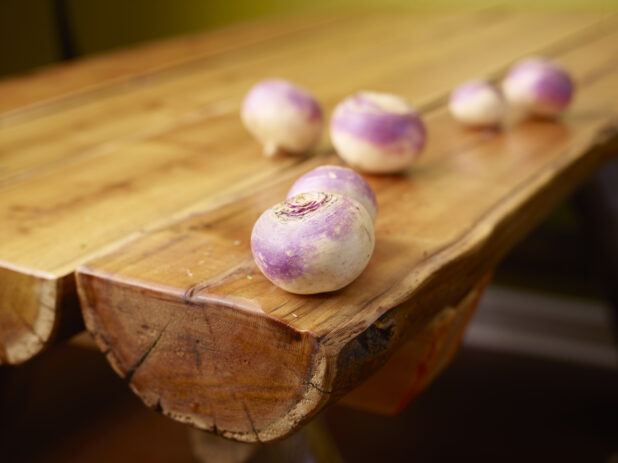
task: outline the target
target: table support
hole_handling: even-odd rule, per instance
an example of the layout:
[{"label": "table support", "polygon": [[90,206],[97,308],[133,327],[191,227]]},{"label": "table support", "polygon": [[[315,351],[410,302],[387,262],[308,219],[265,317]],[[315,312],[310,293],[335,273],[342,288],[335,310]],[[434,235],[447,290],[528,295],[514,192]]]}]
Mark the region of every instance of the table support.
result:
[{"label": "table support", "polygon": [[288,463],[294,463],[300,461],[309,461],[317,463],[343,463],[343,459],[336,447],[326,425],[322,419],[318,418],[309,423],[298,432],[290,437],[277,441],[264,444],[247,443],[228,440],[208,432],[204,432],[194,428],[189,428],[189,437],[193,454],[200,463],[265,463],[269,462]]}]

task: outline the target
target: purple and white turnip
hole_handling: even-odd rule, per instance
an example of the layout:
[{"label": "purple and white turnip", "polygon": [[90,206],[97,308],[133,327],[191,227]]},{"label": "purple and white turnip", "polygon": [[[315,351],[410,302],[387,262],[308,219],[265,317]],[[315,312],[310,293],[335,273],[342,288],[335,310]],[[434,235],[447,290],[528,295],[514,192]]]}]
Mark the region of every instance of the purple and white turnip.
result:
[{"label": "purple and white turnip", "polygon": [[412,165],[424,147],[426,135],[425,128],[418,113],[405,99],[392,94],[364,91],[347,98],[337,105],[333,114],[330,127],[332,143],[342,159],[355,168],[370,173],[396,173],[406,169]]},{"label": "purple and white turnip", "polygon": [[557,64],[539,57],[525,59],[517,63],[511,68],[503,81],[502,86],[506,100],[512,107],[531,115],[541,117],[555,117],[564,111],[572,100],[574,89],[574,84],[567,71]]},{"label": "purple and white turnip", "polygon": [[464,125],[472,127],[497,127],[502,121],[506,111],[506,106],[504,98],[499,89],[489,82],[480,80],[476,80],[462,83],[451,93],[448,106],[452,115],[456,120]]},{"label": "purple and white turnip", "polygon": [[251,248],[257,266],[272,283],[289,292],[300,294],[311,294],[334,291],[347,285],[357,278],[367,265],[373,252],[375,240],[372,220],[366,209],[356,200],[341,195],[323,192],[308,192],[293,196],[265,211],[254,225],[251,238]]},{"label": "purple and white turnip", "polygon": [[306,90],[288,81],[281,79],[268,79],[260,82],[253,86],[247,94],[243,102],[241,112],[241,118],[248,131],[262,143],[265,156],[272,156],[279,153],[294,154],[301,154],[306,152],[316,145],[320,138],[323,126],[323,117],[321,108],[316,99]]}]

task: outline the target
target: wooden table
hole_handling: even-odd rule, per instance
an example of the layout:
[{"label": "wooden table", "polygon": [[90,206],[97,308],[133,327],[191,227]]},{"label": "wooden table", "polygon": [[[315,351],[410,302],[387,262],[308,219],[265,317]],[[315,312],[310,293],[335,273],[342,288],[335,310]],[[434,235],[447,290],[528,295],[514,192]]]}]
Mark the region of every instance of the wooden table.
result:
[{"label": "wooden table", "polygon": [[[540,14],[491,9],[470,13],[413,15],[400,11],[367,11],[316,15],[282,21],[264,21],[70,63],[0,83],[0,360],[7,365],[25,362],[56,341],[80,331],[82,320],[114,368],[147,405],[174,419],[245,442],[268,441],[292,434],[324,407],[345,395],[383,367],[369,382],[390,390],[377,395],[374,388],[357,389],[344,400],[369,408],[396,412],[449,361],[489,273],[500,259],[541,217],[618,150],[618,20],[603,14]],[[287,77],[313,90],[329,113],[338,101],[359,88],[401,93],[421,109],[430,137],[421,161],[402,176],[366,176],[379,201],[375,255],[359,279],[337,293],[298,297],[277,289],[259,273],[251,257],[249,241],[252,224],[264,209],[281,200],[296,177],[320,164],[341,163],[325,139],[312,157],[266,159],[239,122],[238,108],[244,94],[255,81],[269,76]],[[578,88],[575,102],[561,121],[512,121],[501,131],[465,130],[451,120],[444,105],[449,92],[458,82],[475,77],[499,78],[513,61],[534,53],[558,59],[571,70]]]}]

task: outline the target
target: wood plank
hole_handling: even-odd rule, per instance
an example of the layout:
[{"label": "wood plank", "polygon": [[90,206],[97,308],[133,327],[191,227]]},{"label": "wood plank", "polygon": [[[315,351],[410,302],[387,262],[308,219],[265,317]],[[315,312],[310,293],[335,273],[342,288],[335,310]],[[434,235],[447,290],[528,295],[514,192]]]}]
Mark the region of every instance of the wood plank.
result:
[{"label": "wood plank", "polygon": [[[560,122],[528,121],[502,131],[468,131],[455,124],[442,106],[426,116],[430,142],[419,164],[406,176],[367,177],[377,195],[380,211],[376,226],[376,250],[368,267],[354,283],[333,294],[302,296],[289,294],[273,286],[257,269],[250,253],[249,238],[253,224],[263,210],[282,199],[294,180],[285,177],[249,194],[246,198],[191,217],[148,234],[78,268],[78,286],[86,325],[114,368],[147,405],[175,419],[242,441],[267,441],[289,435],[319,411],[374,373],[403,341],[420,332],[443,307],[456,303],[541,217],[599,165],[618,151],[618,32],[614,29],[560,56],[578,84],[577,101]],[[333,155],[323,157],[323,162],[338,162]]]},{"label": "wood plank", "polygon": [[[474,313],[485,288],[491,279],[491,275],[486,275],[456,306],[444,308],[418,333],[395,351],[384,365],[367,380],[344,396],[339,402],[340,405],[384,415],[395,415],[403,411],[411,401],[423,391],[441,372],[451,361],[458,350],[462,338],[469,321]],[[88,331],[83,331],[68,340],[70,345],[90,350],[99,350],[98,346]],[[195,435],[202,435],[199,431]]]},{"label": "wood plank", "polygon": [[[355,20],[323,31],[289,43],[265,45],[220,58],[220,64],[207,60],[191,71],[147,85],[142,89],[90,101],[86,104],[1,130],[0,140],[5,148],[0,166],[11,173],[23,168],[27,175],[0,188],[0,267],[5,277],[0,282],[0,343],[3,363],[21,363],[45,347],[61,332],[70,332],[79,325],[72,272],[79,263],[117,245],[134,234],[156,227],[196,210],[231,200],[264,184],[268,178],[291,178],[328,158],[328,147],[324,144],[318,156],[308,159],[280,159],[272,162],[261,157],[259,147],[242,128],[235,110],[250,82],[274,72],[303,81],[322,97],[327,111],[352,90],[360,87],[387,88],[422,103],[425,95],[444,95],[456,82],[476,72],[497,72],[520,55],[538,51],[544,45],[563,46],[575,40],[588,40],[608,25],[589,26],[599,16],[534,16],[493,10],[469,15],[414,17],[384,13],[391,19],[384,27],[381,14],[366,22]],[[500,34],[528,32],[517,40],[507,40],[481,54],[476,51],[487,43],[499,43]],[[148,107],[148,98],[164,106],[162,112]],[[346,54],[332,46],[332,39],[337,37]],[[429,39],[433,44],[431,53],[425,50]],[[73,123],[84,130],[67,129]],[[115,117],[127,111],[126,119]],[[458,68],[451,67],[456,55]]]},{"label": "wood plank", "polygon": [[[156,73],[147,79],[138,79],[123,85],[116,85],[99,92],[86,93],[45,106],[38,113],[26,112],[11,113],[0,116],[0,126],[2,130],[0,185],[6,185],[74,159],[97,155],[124,144],[170,130],[187,119],[206,121],[212,112],[219,113],[224,102],[224,111],[235,111],[243,94],[254,81],[257,71],[269,75],[278,68],[284,75],[286,68],[298,66],[297,56],[301,54],[307,59],[320,60],[333,41],[356,41],[364,37],[365,45],[372,44],[388,31],[383,22],[351,16],[347,20],[317,28],[311,33],[306,32],[299,37],[293,36],[289,40],[260,43],[218,56],[211,56],[165,72]],[[415,25],[423,23],[408,17],[408,21],[400,21],[399,34],[404,26],[416,29]],[[424,27],[429,28],[432,23],[430,19]]]},{"label": "wood plank", "polygon": [[0,114],[39,110],[41,106],[57,105],[59,101],[73,98],[84,93],[99,92],[109,86],[126,85],[127,81],[144,78],[153,74],[179,67],[200,60],[273,39],[278,40],[296,33],[304,33],[309,29],[331,23],[351,15],[330,11],[289,17],[284,21],[279,18],[262,19],[225,27],[212,31],[158,41],[39,69],[29,73],[6,77],[0,80]]},{"label": "wood plank", "polygon": [[[444,95],[445,90],[458,82],[457,77],[466,78],[505,66],[514,59],[555,41],[559,42],[579,31],[586,32],[602,15],[534,15],[522,13],[513,14],[500,10],[444,17],[431,15],[427,17],[386,13],[330,23],[289,40],[272,40],[193,62],[191,65],[156,74],[148,79],[136,79],[125,85],[117,85],[103,92],[86,93],[47,107],[42,114],[20,113],[0,116],[0,187],[84,157],[101,155],[117,147],[167,131],[189,119],[207,122],[210,114],[225,111],[234,112],[248,87],[260,78],[275,75],[291,78],[317,91],[329,87],[331,94],[345,95],[352,89],[370,85],[382,88],[380,83],[413,78],[417,82],[408,96],[419,105]],[[427,66],[442,66],[455,62],[461,69],[457,76],[447,72],[421,72]],[[520,40],[499,44],[505,33],[521,34]],[[481,54],[476,51],[482,47],[487,50]],[[332,79],[337,73],[345,78]],[[350,69],[360,70],[350,74]]]}]

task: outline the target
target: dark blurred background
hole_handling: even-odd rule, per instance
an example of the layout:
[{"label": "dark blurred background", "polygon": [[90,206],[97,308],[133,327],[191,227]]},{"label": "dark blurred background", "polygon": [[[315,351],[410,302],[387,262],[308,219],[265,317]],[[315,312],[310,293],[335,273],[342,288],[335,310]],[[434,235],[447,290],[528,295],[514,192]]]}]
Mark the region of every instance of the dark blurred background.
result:
[{"label": "dark blurred background", "polygon": [[[401,416],[386,418],[337,406],[323,414],[346,461],[547,461],[618,462],[618,387],[616,341],[618,206],[618,167],[615,162],[604,173],[563,204],[510,253],[499,268],[469,328],[462,349],[450,367]],[[0,461],[63,462],[176,462],[193,461],[185,427],[145,408],[115,374],[97,351],[62,344],[22,367],[0,369]],[[26,72],[37,67],[150,40],[219,27],[264,16],[283,15],[332,6],[390,4],[417,9],[479,8],[491,2],[423,1],[293,1],[107,0],[0,0],[0,75]],[[527,1],[510,3],[521,8],[566,9],[608,8],[616,5],[616,1]]]}]

